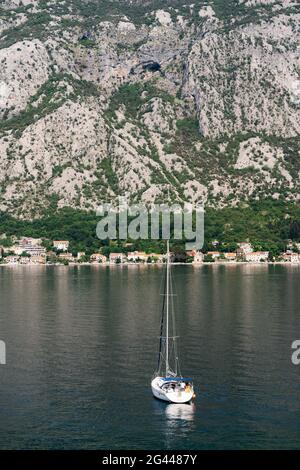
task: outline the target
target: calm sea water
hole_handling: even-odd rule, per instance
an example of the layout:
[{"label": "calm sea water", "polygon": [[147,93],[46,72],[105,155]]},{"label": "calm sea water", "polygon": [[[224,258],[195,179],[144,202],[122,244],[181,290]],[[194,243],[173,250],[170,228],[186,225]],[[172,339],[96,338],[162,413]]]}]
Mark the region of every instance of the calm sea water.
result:
[{"label": "calm sea water", "polygon": [[0,338],[7,343],[7,365],[0,367],[0,449],[269,449],[300,449],[300,368],[291,364],[291,342],[300,338],[300,268],[296,266],[177,266],[173,271],[177,294],[177,323],[180,334],[181,367],[184,373],[194,378],[197,400],[193,406],[165,404],[153,399],[150,390],[150,380],[156,365],[160,316],[159,307],[162,268],[142,266],[114,267],[0,267]]}]

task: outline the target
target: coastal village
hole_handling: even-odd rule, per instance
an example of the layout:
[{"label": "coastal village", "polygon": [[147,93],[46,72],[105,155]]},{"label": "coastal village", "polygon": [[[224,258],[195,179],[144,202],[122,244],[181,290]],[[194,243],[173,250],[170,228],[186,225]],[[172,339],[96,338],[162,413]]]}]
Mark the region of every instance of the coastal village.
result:
[{"label": "coastal village", "polygon": [[[3,242],[7,237],[4,233],[0,237],[0,265],[58,265],[81,264],[96,264],[109,265],[140,264],[147,263],[151,264],[160,263],[164,263],[167,255],[159,253],[147,253],[144,251],[129,251],[131,244],[127,243],[124,252],[110,252],[107,257],[102,253],[103,247],[98,252],[88,255],[84,252],[71,253],[69,249],[71,243],[67,240],[53,240],[51,250],[47,249],[44,245],[42,238],[19,237],[21,238],[12,237],[13,243],[10,247]],[[176,263],[181,262],[195,264],[218,263],[262,263],[275,262],[270,257],[269,251],[254,251],[253,246],[248,242],[241,242],[237,243],[237,249],[233,252],[222,252],[217,249],[219,242],[215,240],[214,244],[215,250],[204,253],[196,250],[187,250],[182,258],[175,256],[175,253],[171,253],[171,262]],[[300,243],[295,243],[290,240],[288,242],[286,251],[281,253],[276,260],[276,262],[295,263],[300,263]]]}]

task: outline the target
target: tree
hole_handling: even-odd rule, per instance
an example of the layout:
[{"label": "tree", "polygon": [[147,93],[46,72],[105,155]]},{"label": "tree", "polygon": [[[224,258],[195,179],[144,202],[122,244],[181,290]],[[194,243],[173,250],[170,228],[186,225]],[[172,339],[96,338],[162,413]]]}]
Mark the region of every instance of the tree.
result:
[{"label": "tree", "polygon": [[215,261],[212,255],[211,254],[207,255],[209,254],[205,254],[204,257],[204,262],[215,262]]},{"label": "tree", "polygon": [[185,263],[187,259],[187,255],[183,246],[177,245],[176,245],[172,247],[172,251],[174,255],[174,262],[180,262]]},{"label": "tree", "polygon": [[6,247],[4,248],[11,247],[13,244],[13,242],[11,237],[9,237],[1,239],[1,246]]},{"label": "tree", "polygon": [[80,263],[86,263],[90,261],[90,257],[87,255],[83,255],[85,256],[81,256],[81,258],[77,261]]},{"label": "tree", "polygon": [[293,239],[292,240],[300,238],[300,220],[294,220],[290,223],[289,234],[289,238]]}]

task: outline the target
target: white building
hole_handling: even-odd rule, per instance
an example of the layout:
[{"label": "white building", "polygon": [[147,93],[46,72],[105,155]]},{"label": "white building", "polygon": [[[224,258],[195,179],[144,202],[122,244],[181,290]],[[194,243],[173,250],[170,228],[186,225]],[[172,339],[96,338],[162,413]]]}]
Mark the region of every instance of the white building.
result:
[{"label": "white building", "polygon": [[129,262],[139,262],[137,261],[145,262],[148,260],[149,256],[149,255],[144,252],[135,251],[133,252],[128,252],[127,254],[127,258]]},{"label": "white building", "polygon": [[122,253],[110,253],[109,260],[110,264],[121,264],[126,262],[126,256]]},{"label": "white building", "polygon": [[7,256],[5,259],[6,263],[9,264],[18,264],[19,260],[19,256],[11,255],[12,256]]},{"label": "white building", "polygon": [[73,257],[72,253],[66,252],[59,254],[59,258],[64,260],[72,262],[74,261],[74,257]]},{"label": "white building", "polygon": [[12,245],[11,247],[7,247],[3,248],[4,253],[11,253],[15,255],[21,255],[24,251],[23,247],[21,247],[18,245]]},{"label": "white building", "polygon": [[224,256],[227,261],[236,261],[237,257],[237,254],[234,252],[226,252],[225,251]]},{"label": "white building", "polygon": [[69,241],[63,240],[56,240],[58,241],[53,241],[53,246],[56,250],[63,251],[67,252],[69,247]]},{"label": "white building", "polygon": [[107,257],[99,253],[95,253],[90,256],[90,262],[95,263],[106,263],[107,261]]},{"label": "white building", "polygon": [[256,252],[250,252],[245,254],[245,260],[248,262],[258,262],[267,261],[269,257],[269,252],[267,251],[260,251]]},{"label": "white building", "polygon": [[40,238],[25,237],[21,237],[19,241],[19,245],[21,246],[25,246],[40,247],[42,243],[42,239]]},{"label": "white building", "polygon": [[193,262],[194,264],[198,264],[203,262],[204,256],[202,252],[198,251],[196,251],[193,257]]},{"label": "white building", "polygon": [[282,259],[285,261],[293,263],[299,263],[300,261],[300,257],[298,253],[288,252],[287,252],[283,254]]},{"label": "white building", "polygon": [[209,251],[208,250],[207,255],[213,257],[211,258],[215,260],[219,258],[220,258],[221,254],[219,251]]},{"label": "white building", "polygon": [[40,246],[22,245],[17,245],[12,251],[16,254],[21,255],[22,253],[26,253],[30,255],[31,256],[42,256],[46,255],[46,250],[45,248]]}]

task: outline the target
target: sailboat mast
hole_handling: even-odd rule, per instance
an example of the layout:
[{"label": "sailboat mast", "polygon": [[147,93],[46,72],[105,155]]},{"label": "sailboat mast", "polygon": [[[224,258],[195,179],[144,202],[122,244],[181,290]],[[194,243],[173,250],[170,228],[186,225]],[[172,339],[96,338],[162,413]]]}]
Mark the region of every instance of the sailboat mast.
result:
[{"label": "sailboat mast", "polygon": [[166,377],[168,377],[169,369],[169,240],[167,240],[167,270],[166,283],[167,281],[166,288]]}]

